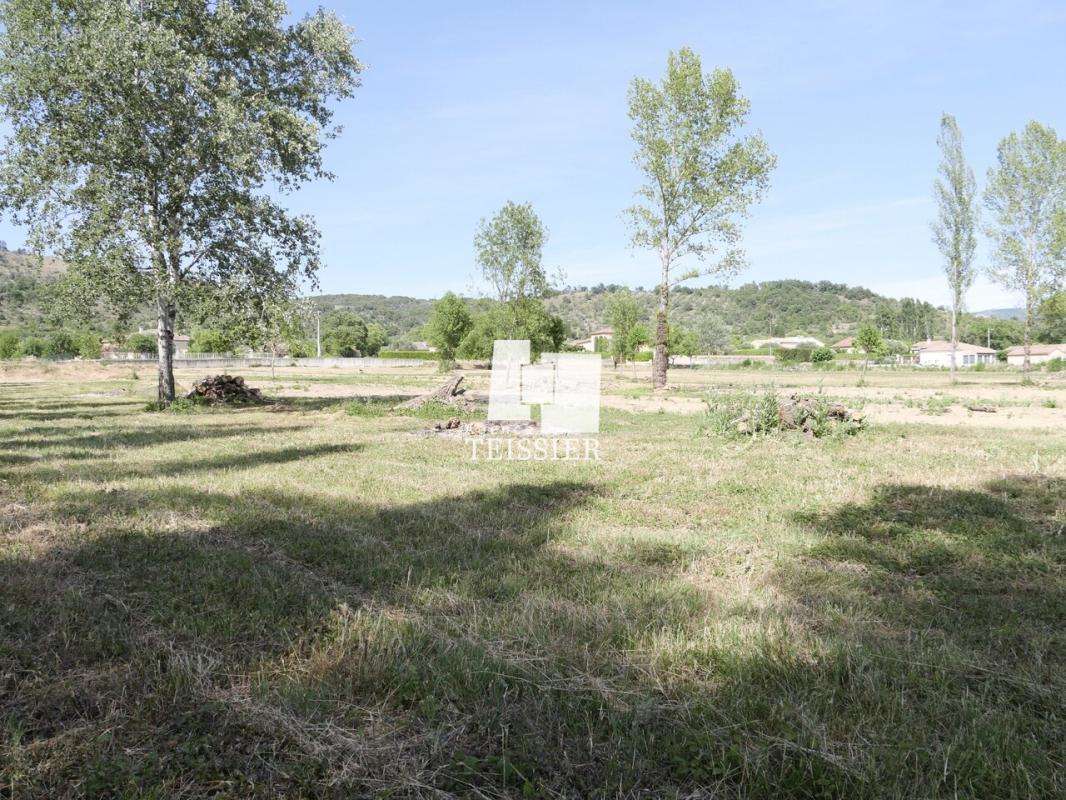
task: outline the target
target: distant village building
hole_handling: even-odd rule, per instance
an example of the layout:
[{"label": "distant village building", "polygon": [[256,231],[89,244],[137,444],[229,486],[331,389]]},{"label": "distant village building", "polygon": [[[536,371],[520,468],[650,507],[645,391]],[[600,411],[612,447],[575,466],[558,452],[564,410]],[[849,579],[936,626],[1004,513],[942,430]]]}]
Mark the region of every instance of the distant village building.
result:
[{"label": "distant village building", "polygon": [[855,339],[854,337],[847,337],[835,343],[832,347],[834,351],[851,354],[856,352]]},{"label": "distant village building", "polygon": [[[917,364],[921,366],[940,367],[948,368],[951,364],[951,342],[942,340],[926,340],[914,344],[911,349]],[[991,348],[959,342],[956,347],[956,367],[970,367],[979,364],[993,364],[996,359],[996,351]]]},{"label": "distant village building", "polygon": [[416,341],[411,343],[410,349],[417,351],[436,352],[437,348],[433,346],[427,341]]},{"label": "distant village building", "polygon": [[174,356],[179,358],[188,356],[190,352],[191,337],[189,335],[175,334],[173,337],[173,342]]},{"label": "distant village building", "polygon": [[777,337],[772,337],[764,339],[753,340],[751,343],[753,348],[760,348],[770,346],[782,349],[811,348],[817,348],[825,345],[822,341],[813,337],[799,335],[801,336]]},{"label": "distant village building", "polygon": [[[1066,343],[1058,344],[1030,344],[1030,364],[1036,364],[1043,363],[1057,358],[1066,360]],[[1015,366],[1024,366],[1024,346],[1009,347],[1006,352],[1008,365]]]},{"label": "distant village building", "polygon": [[588,337],[571,341],[570,346],[592,352],[596,352],[596,347],[597,341],[602,339],[608,344],[613,340],[613,328],[609,327],[604,327],[590,333]]}]

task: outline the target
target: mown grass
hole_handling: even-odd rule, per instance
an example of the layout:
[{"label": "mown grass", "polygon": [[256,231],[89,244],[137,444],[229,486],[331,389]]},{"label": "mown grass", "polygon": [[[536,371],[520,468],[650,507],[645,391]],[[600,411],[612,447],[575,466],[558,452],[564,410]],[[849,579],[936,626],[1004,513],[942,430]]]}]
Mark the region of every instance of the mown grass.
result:
[{"label": "mown grass", "polygon": [[415,436],[430,420],[383,413],[347,414],[337,404],[295,404],[195,414],[147,414],[136,396],[85,398],[86,386],[4,385],[0,402],[0,793],[13,797],[716,797],[774,798],[1049,797],[1063,794],[1064,588],[1062,561],[1066,520],[1066,432],[874,427],[853,438],[812,440],[788,433],[747,442],[699,434],[699,417],[605,411],[600,463],[472,462],[462,441]]}]

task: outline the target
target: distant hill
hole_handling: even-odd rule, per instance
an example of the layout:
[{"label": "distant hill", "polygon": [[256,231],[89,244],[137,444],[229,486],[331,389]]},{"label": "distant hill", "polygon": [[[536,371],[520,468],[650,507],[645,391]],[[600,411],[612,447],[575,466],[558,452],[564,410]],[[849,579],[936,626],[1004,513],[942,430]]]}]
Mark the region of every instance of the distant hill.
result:
[{"label": "distant hill", "polygon": [[49,285],[66,271],[63,261],[49,257],[42,258],[22,251],[0,250],[0,326],[30,327],[40,325],[45,315]]},{"label": "distant hill", "polygon": [[[883,297],[867,289],[824,281],[785,280],[746,284],[737,288],[715,287],[690,288],[681,286],[672,292],[671,321],[697,331],[712,324],[727,338],[743,339],[770,335],[809,334],[829,342],[841,338],[866,321],[878,325],[888,337],[918,339],[929,333],[939,336],[943,318],[930,304]],[[405,342],[421,338],[420,328],[428,318],[432,300],[353,294],[332,294],[313,298],[324,308],[350,309],[370,321],[381,323],[392,337]],[[594,287],[578,287],[556,292],[545,300],[549,310],[562,318],[572,336],[579,337],[606,324],[606,304],[611,293],[625,287],[602,285]],[[653,290],[638,289],[633,292],[649,323],[653,318],[657,298]]]},{"label": "distant hill", "polygon": [[1025,316],[1025,308],[998,308],[972,312],[974,316],[985,317],[1000,319],[1007,319],[1024,320]]},{"label": "distant hill", "polygon": [[[889,338],[912,339],[944,335],[943,314],[928,303],[883,297],[866,288],[824,281],[779,280],[745,284],[735,288],[720,287],[676,288],[671,297],[671,322],[701,332],[712,331],[717,340],[738,342],[771,335],[808,334],[830,343],[855,331],[865,321],[875,325]],[[0,250],[0,327],[46,329],[59,323],[48,316],[50,286],[65,270],[58,259]],[[423,339],[421,329],[429,317],[433,300],[412,297],[359,294],[327,294],[311,298],[324,309],[348,309],[384,327],[395,345]],[[545,301],[550,311],[562,317],[571,336],[580,337],[606,324],[606,302],[611,293],[624,287],[603,284],[593,287],[572,287],[552,293]],[[633,292],[650,325],[656,305],[655,291],[638,288]],[[121,328],[150,323],[150,311],[145,309]],[[471,300],[476,309],[492,304],[488,299]],[[114,326],[115,320],[109,318],[98,321],[102,329]],[[979,313],[992,315],[1017,309],[1002,309]]]}]

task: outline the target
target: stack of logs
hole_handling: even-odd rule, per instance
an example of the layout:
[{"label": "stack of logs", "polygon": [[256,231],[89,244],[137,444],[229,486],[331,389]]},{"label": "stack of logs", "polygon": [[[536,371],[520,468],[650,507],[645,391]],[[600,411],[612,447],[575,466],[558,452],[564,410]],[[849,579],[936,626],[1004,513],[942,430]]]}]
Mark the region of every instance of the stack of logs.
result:
[{"label": "stack of logs", "polygon": [[212,403],[247,403],[260,402],[262,398],[260,390],[246,385],[243,377],[227,375],[207,376],[194,384],[191,390],[185,395],[187,399],[200,399]]}]

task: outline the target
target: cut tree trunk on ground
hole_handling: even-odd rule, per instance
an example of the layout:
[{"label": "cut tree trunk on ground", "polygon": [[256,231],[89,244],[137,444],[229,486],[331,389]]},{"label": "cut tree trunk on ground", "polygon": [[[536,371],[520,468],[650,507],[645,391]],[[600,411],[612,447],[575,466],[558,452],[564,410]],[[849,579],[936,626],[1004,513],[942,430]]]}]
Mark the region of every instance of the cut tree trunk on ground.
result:
[{"label": "cut tree trunk on ground", "polygon": [[411,399],[399,404],[396,408],[411,409],[417,409],[428,403],[435,402],[450,405],[466,405],[467,401],[462,397],[464,390],[458,388],[463,380],[463,376],[459,375],[449,379],[446,383],[431,392]]}]

